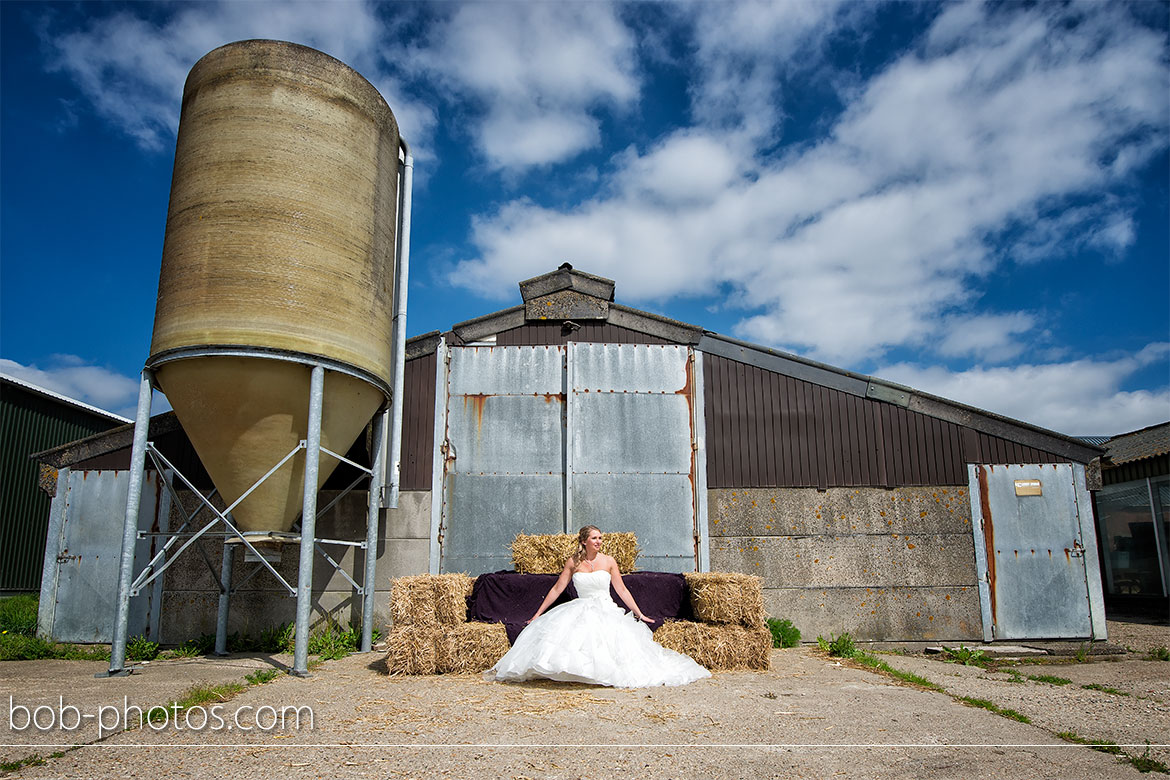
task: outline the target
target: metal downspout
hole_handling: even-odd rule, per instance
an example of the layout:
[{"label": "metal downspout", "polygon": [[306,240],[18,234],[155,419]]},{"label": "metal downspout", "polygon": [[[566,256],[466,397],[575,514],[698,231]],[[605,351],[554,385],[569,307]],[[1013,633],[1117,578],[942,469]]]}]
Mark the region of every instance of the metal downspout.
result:
[{"label": "metal downspout", "polygon": [[396,265],[394,327],[393,382],[391,402],[391,429],[389,439],[389,474],[387,494],[381,504],[382,508],[398,508],[401,468],[403,405],[406,312],[407,310],[413,175],[413,160],[408,143],[400,138],[401,147],[404,154],[403,178],[399,216],[399,256]]}]

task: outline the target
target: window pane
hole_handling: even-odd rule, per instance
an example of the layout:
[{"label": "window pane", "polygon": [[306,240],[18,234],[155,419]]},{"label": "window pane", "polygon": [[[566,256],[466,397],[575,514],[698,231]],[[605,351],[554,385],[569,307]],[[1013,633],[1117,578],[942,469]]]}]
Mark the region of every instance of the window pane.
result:
[{"label": "window pane", "polygon": [[1150,511],[1149,491],[1145,479],[1105,487],[1097,493],[1097,506],[1103,531],[1101,542],[1112,574],[1109,592],[1115,595],[1163,595],[1153,522]]}]

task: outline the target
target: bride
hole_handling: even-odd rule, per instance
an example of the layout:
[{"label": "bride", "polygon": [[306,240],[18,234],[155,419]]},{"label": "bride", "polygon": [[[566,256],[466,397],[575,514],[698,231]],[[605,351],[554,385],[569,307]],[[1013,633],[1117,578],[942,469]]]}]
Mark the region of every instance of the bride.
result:
[{"label": "bride", "polygon": [[[512,647],[495,666],[484,673],[486,680],[520,681],[538,678],[589,683],[618,687],[645,687],[661,685],[681,685],[710,676],[710,672],[687,656],[662,647],[653,640],[651,631],[643,622],[651,622],[641,611],[623,582],[618,566],[613,558],[600,552],[602,535],[598,527],[586,526],[579,531],[577,552],[567,560],[563,571]],[[577,590],[578,598],[548,610],[571,580]],[[626,613],[609,597],[610,584],[633,614]]]}]

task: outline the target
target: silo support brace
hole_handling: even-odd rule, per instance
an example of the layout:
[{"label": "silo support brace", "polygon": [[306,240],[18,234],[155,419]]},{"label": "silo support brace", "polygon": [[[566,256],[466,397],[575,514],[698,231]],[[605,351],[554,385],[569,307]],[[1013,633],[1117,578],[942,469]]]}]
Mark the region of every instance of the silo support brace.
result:
[{"label": "silo support brace", "polygon": [[378,529],[380,512],[381,496],[385,472],[384,447],[389,411],[384,408],[376,415],[373,435],[372,450],[374,454],[368,494],[368,508],[365,554],[365,567],[362,592],[363,597],[361,651],[368,652],[372,649],[372,637],[374,616]]},{"label": "silo support brace", "polygon": [[141,374],[129,473],[128,491],[124,521],[116,610],[110,664],[107,672],[96,676],[123,676],[130,673],[125,668],[125,657],[127,641],[130,593],[133,575],[134,554],[138,525],[138,519],[144,475],[152,396],[152,372],[145,368]]},{"label": "silo support brace", "polygon": [[217,622],[214,653],[218,656],[223,656],[227,655],[228,624],[234,551],[235,545],[229,543],[229,539],[225,538],[223,546],[223,551],[220,574],[220,591],[218,605]]},{"label": "silo support brace", "polygon": [[307,667],[309,624],[311,610],[315,528],[323,406],[324,382],[324,367],[319,364],[313,366],[311,376],[307,444],[305,466],[299,567],[297,587],[297,604],[295,634],[294,664],[291,674],[304,677],[309,675]]}]

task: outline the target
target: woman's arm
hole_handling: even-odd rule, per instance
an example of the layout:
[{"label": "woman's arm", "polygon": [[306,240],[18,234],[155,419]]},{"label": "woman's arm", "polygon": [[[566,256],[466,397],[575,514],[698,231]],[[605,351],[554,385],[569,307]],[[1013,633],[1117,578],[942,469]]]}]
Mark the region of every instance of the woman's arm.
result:
[{"label": "woman's arm", "polygon": [[547,594],[537,611],[526,623],[530,623],[538,617],[557,599],[567,586],[575,569],[571,557],[566,563],[562,572]]},{"label": "woman's arm", "polygon": [[615,560],[611,557],[609,560],[607,569],[611,575],[611,583],[616,593],[629,608],[636,618],[647,623],[651,623],[654,621],[643,614],[626,586],[621,576],[620,570]]}]

